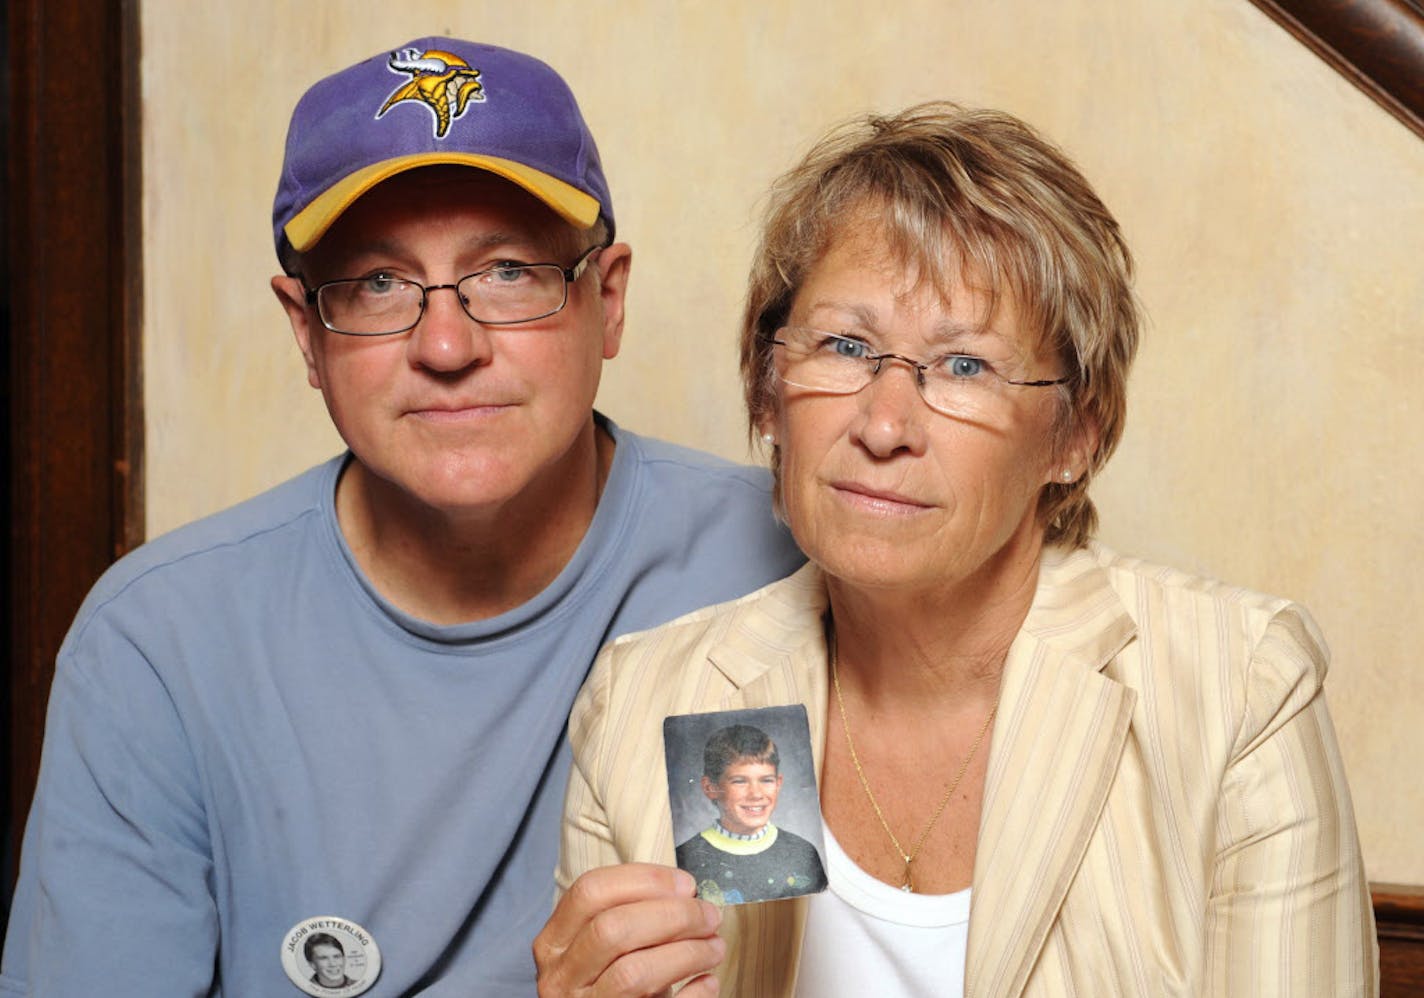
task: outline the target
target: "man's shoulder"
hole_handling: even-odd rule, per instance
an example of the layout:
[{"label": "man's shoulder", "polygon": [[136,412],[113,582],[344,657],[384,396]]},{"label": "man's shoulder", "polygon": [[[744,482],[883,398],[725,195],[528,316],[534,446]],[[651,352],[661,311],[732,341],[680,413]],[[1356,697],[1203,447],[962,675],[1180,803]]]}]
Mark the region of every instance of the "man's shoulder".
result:
[{"label": "man's shoulder", "polygon": [[621,428],[616,432],[619,446],[627,446],[633,450],[639,467],[656,481],[669,487],[723,483],[730,489],[745,490],[748,496],[769,497],[772,480],[766,468],[737,463],[704,451],[652,437],[644,436]]},{"label": "man's shoulder", "polygon": [[[691,655],[734,632],[746,633],[768,647],[785,640],[799,641],[818,622],[826,604],[823,575],[817,566],[806,564],[802,563],[787,574],[742,595],[693,610],[654,627],[621,635],[608,644],[618,657],[637,657],[646,652],[655,652],[662,658],[668,648],[678,649],[672,656]],[[683,668],[685,660],[673,664],[673,668]]]},{"label": "man's shoulder", "polygon": [[629,593],[607,637],[655,626],[698,608],[740,596],[794,571],[804,560],[787,528],[777,520],[773,510],[771,478],[767,470],[740,465],[709,454],[613,428],[618,450],[586,548],[596,554],[599,586],[615,585]]},{"label": "man's shoulder", "polygon": [[625,522],[632,518],[641,544],[673,544],[685,564],[741,576],[737,586],[702,602],[717,602],[743,593],[790,572],[804,560],[784,524],[778,521],[773,507],[771,475],[766,469],[742,465],[687,447],[620,431],[617,444],[625,453],[625,474],[611,500]]},{"label": "man's shoulder", "polygon": [[[239,552],[245,548],[260,559],[259,545],[251,544],[320,513],[325,490],[332,487],[342,459],[336,458],[312,468],[256,496],[162,534],[119,559],[99,579],[89,593],[76,619],[76,624],[138,583],[154,582],[181,586],[204,574],[205,556],[220,552]],[[282,541],[274,539],[279,549]]]}]

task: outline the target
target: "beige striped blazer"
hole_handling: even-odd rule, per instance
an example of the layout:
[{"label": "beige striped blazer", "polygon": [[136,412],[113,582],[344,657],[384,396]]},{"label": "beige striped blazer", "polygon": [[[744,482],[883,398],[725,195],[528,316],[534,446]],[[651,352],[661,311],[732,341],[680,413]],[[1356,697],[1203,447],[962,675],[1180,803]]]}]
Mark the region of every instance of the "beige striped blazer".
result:
[{"label": "beige striped blazer", "polygon": [[[973,885],[964,994],[973,998],[1032,996],[1375,996],[1378,974],[1373,918],[1344,772],[1322,689],[1327,653],[1313,622],[1301,606],[1124,558],[1095,545],[1079,551],[1046,550],[1035,600],[1005,663],[999,717],[993,730]],[[828,680],[821,618],[827,602],[819,570],[811,567],[744,598],[614,642],[600,655],[569,721],[575,760],[566,805],[558,883],[563,890],[583,870],[624,861],[675,861],[661,729],[668,714],[796,703],[807,705],[818,770],[825,736]],[[720,974],[723,996],[790,996],[794,989],[807,901],[800,899],[728,909],[722,932],[730,945]]]}]

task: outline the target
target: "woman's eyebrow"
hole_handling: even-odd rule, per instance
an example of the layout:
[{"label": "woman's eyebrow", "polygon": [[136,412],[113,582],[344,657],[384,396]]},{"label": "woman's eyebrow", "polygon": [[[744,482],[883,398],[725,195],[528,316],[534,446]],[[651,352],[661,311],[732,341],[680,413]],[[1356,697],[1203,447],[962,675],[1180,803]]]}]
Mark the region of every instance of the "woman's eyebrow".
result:
[{"label": "woman's eyebrow", "polygon": [[813,303],[808,311],[812,315],[825,311],[836,312],[851,319],[851,325],[871,330],[877,328],[878,314],[874,308],[861,302],[843,301],[832,299],[822,299]]},{"label": "woman's eyebrow", "polygon": [[1011,346],[1013,342],[1010,338],[990,327],[976,323],[950,322],[937,325],[930,340],[933,345],[942,346],[967,341],[980,342],[991,340],[1006,346]]},{"label": "woman's eyebrow", "polygon": [[[1012,350],[1016,344],[1012,338],[983,323],[946,320],[933,326],[926,344],[932,349],[940,349],[968,342],[981,344],[988,340]],[[826,298],[812,303],[808,311],[814,322],[827,322],[831,317],[821,317],[817,313],[830,312],[839,313],[834,317],[839,320],[837,329],[826,329],[827,332],[849,331],[846,327],[879,333],[879,314],[875,308],[862,302]]]}]

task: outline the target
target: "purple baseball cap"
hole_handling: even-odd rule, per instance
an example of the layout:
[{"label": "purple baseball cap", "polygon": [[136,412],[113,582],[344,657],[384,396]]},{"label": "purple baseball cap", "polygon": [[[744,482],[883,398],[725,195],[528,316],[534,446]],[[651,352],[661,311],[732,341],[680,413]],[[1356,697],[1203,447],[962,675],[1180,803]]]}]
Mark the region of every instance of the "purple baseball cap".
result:
[{"label": "purple baseball cap", "polygon": [[596,145],[569,87],[553,69],[535,58],[503,48],[442,37],[416,39],[316,82],[297,103],[288,130],[284,163],[273,208],[274,237],[280,259],[286,245],[301,253],[316,244],[345,209],[375,185],[405,170],[436,164],[460,164],[492,172],[527,190],[574,226],[586,230],[602,217],[612,237],[614,226],[611,204]]}]

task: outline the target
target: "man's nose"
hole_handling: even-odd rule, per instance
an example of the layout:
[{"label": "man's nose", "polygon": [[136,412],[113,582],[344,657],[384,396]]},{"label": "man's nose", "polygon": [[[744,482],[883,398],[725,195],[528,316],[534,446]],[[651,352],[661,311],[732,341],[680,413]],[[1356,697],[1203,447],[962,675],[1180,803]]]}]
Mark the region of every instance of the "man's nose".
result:
[{"label": "man's nose", "polygon": [[493,353],[489,330],[466,313],[457,285],[431,285],[426,288],[426,305],[420,320],[412,331],[409,346],[411,362],[436,371],[450,372],[488,361]]}]

